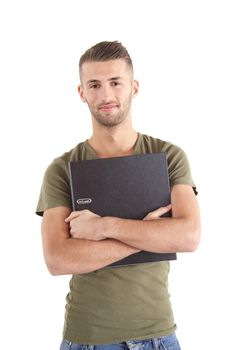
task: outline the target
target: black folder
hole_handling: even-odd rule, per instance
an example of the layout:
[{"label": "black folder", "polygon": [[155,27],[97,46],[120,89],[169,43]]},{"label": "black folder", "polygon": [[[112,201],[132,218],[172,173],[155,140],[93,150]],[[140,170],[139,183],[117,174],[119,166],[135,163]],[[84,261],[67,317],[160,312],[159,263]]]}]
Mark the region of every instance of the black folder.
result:
[{"label": "black folder", "polygon": [[[166,157],[166,153],[151,153],[149,154],[137,155],[108,158],[100,158],[92,160],[74,161],[70,162],[69,165],[73,210],[79,210],[88,209],[101,216],[110,216],[129,219],[143,219],[150,212],[160,207],[170,204],[170,189]],[[176,253],[154,253],[141,251],[112,264],[108,267],[127,265],[176,259]],[[170,212],[165,216],[171,216]]]}]

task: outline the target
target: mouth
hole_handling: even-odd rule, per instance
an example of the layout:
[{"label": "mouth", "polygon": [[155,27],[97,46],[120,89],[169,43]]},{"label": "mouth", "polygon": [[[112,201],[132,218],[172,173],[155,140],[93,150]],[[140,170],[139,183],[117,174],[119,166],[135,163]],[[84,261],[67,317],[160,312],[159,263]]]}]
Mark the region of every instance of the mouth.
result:
[{"label": "mouth", "polygon": [[105,104],[100,106],[99,105],[99,110],[103,111],[104,112],[111,112],[115,110],[117,107],[118,109],[118,105],[116,104]]}]

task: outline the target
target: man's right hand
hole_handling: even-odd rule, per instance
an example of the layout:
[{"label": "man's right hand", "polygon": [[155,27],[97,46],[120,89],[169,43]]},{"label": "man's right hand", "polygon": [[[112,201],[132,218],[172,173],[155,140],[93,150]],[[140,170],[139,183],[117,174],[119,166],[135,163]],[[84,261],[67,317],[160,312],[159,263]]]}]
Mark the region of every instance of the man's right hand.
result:
[{"label": "man's right hand", "polygon": [[171,204],[168,205],[164,207],[161,207],[149,213],[145,216],[143,220],[148,220],[163,219],[160,217],[170,211],[172,207]]}]

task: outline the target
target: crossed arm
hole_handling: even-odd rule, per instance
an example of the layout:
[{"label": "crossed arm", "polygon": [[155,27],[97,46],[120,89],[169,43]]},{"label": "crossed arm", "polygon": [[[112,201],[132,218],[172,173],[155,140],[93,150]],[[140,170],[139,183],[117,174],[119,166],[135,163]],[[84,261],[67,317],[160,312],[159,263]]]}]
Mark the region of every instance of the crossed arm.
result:
[{"label": "crossed arm", "polygon": [[159,219],[161,215],[170,209],[170,207],[161,208],[149,214],[142,220],[132,220],[109,217],[101,217],[87,210],[71,213],[70,209],[63,207],[49,209],[45,211],[42,223],[42,237],[45,259],[49,270],[53,275],[85,273],[97,270],[112,263],[137,252],[143,250],[154,252],[188,252],[196,250],[200,239],[200,218],[198,204],[195,196],[191,187],[187,185],[175,185],[172,189],[171,194],[172,218],[165,218]]}]

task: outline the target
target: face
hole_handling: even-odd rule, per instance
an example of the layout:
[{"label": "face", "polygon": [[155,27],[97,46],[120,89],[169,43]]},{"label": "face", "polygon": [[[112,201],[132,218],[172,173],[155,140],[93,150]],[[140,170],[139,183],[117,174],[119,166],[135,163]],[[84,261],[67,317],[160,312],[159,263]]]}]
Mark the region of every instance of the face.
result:
[{"label": "face", "polygon": [[81,84],[78,88],[81,99],[87,103],[92,116],[97,123],[106,127],[111,127],[119,125],[126,119],[131,117],[131,105],[132,97],[136,95],[138,91],[138,85],[137,81],[133,80],[132,71],[125,61],[121,59],[116,59],[103,62],[85,62],[82,67],[81,72]]}]

